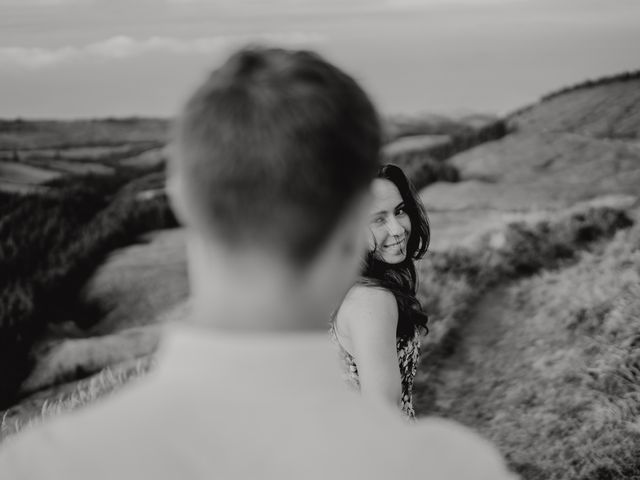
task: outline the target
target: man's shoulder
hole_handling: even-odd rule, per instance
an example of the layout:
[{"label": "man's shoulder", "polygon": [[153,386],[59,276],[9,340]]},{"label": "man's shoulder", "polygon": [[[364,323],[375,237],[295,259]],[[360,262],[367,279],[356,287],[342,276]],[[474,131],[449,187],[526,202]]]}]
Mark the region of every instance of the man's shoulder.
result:
[{"label": "man's shoulder", "polygon": [[[0,449],[0,477],[37,479],[116,478],[151,478],[150,476],[136,477],[136,467],[142,466],[146,469],[153,466],[146,454],[153,450],[160,452],[169,450],[162,427],[160,412],[147,413],[155,407],[149,402],[144,388],[139,389],[134,385],[124,391],[115,393],[91,405],[44,420],[42,424],[35,424],[7,439]],[[130,467],[132,476],[125,473]]]},{"label": "man's shoulder", "polygon": [[[339,406],[325,409],[326,414],[315,416],[311,410],[304,415],[302,408],[292,410],[287,423],[280,417],[252,416],[253,421],[234,421],[222,412],[214,417],[221,430],[199,426],[212,418],[205,414],[194,433],[193,417],[182,422],[169,421],[164,427],[155,412],[156,428],[135,410],[115,424],[107,425],[111,417],[109,403],[103,409],[91,410],[52,422],[48,425],[25,432],[0,451],[0,470],[10,478],[115,478],[119,475],[130,478],[188,478],[189,473],[199,469],[214,474],[232,474],[245,470],[241,460],[255,460],[262,465],[261,478],[287,478],[286,471],[313,471],[319,474],[311,478],[365,474],[370,479],[391,477],[420,478],[424,475],[441,480],[471,478],[482,480],[512,480],[498,452],[490,443],[456,423],[437,419],[419,420],[416,424],[405,425],[395,411],[379,411],[383,407],[368,408],[350,396],[344,399],[344,409]],[[289,460],[288,470],[281,468]]]},{"label": "man's shoulder", "polygon": [[417,454],[427,452],[431,459],[431,465],[436,470],[430,470],[430,474],[440,473],[433,478],[473,478],[477,480],[515,480],[517,477],[508,471],[504,459],[496,447],[489,441],[470,429],[458,423],[440,418],[431,417],[420,419],[407,430],[407,440],[415,450]]},{"label": "man's shoulder", "polygon": [[[348,439],[349,448],[335,448],[331,455],[358,469],[362,478],[390,478],[386,474],[400,478],[436,478],[440,480],[459,480],[463,479],[488,480],[513,480],[517,478],[509,472],[501,455],[493,444],[471,430],[455,422],[437,418],[424,418],[408,425],[395,410],[390,409],[385,405],[372,405],[359,402],[357,409],[338,415],[337,430],[331,437]],[[341,445],[340,440],[333,439],[337,446]]]}]

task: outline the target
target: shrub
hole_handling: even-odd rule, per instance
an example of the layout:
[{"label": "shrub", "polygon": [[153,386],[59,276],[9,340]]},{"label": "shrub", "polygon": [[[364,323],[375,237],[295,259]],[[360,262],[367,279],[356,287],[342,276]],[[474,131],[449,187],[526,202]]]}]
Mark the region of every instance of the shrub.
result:
[{"label": "shrub", "polygon": [[[610,237],[618,230],[629,227],[634,223],[624,211],[603,207],[571,214],[567,217],[530,225],[523,223],[510,224],[503,232],[486,235],[477,251],[459,248],[430,254],[419,265],[421,284],[419,295],[422,303],[430,318],[430,334],[425,340],[426,352],[423,359],[426,370],[436,369],[440,358],[444,357],[454,348],[460,328],[469,316],[474,304],[488,289],[506,281],[533,274],[543,269],[552,269],[577,259],[580,252],[597,240]],[[498,248],[490,246],[495,243],[502,245]],[[500,235],[500,241],[496,242],[495,235]]]}]

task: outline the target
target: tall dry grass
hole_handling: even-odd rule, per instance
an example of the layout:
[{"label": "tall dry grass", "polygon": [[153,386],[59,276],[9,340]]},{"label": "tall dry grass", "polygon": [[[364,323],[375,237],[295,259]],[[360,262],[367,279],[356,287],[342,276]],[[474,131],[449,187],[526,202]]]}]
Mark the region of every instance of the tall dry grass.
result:
[{"label": "tall dry grass", "polygon": [[[5,440],[23,430],[37,425],[53,417],[68,413],[105,398],[116,392],[126,385],[145,375],[154,366],[154,357],[147,357],[123,364],[107,368],[93,376],[75,383],[69,391],[53,392],[45,392],[30,401],[40,406],[36,410],[27,402],[23,405],[0,412],[0,442]],[[48,394],[49,398],[41,402],[40,397]]]},{"label": "tall dry grass", "polygon": [[499,250],[469,258],[461,252],[448,254],[425,280],[423,287],[434,318],[434,336],[427,340],[421,382],[417,387],[421,411],[449,417],[470,426],[496,443],[515,470],[527,480],[584,480],[640,478],[640,280],[640,224],[629,228],[632,219],[620,210],[596,209],[559,221],[508,228],[501,242],[487,238],[487,250]]},{"label": "tall dry grass", "polygon": [[469,316],[474,305],[490,288],[498,284],[536,273],[543,269],[551,269],[575,260],[581,251],[598,239],[611,237],[617,230],[631,226],[633,222],[624,211],[606,207],[600,207],[533,224],[521,222],[508,225],[505,230],[485,235],[474,249],[456,248],[446,251],[429,254],[419,266],[420,284],[419,298],[430,317],[430,335],[425,339],[427,353],[424,360],[432,369],[436,366],[439,352],[448,351],[456,342],[460,327]]}]

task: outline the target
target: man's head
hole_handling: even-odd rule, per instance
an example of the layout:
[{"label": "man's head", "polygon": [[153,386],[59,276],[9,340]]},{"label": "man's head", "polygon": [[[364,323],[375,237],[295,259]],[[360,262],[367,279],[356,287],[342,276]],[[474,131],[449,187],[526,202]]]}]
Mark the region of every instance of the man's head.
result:
[{"label": "man's head", "polygon": [[378,168],[381,131],[377,115],[368,97],[352,78],[313,52],[248,47],[232,55],[221,67],[214,71],[188,101],[176,126],[169,172],[170,195],[178,215],[191,233],[213,248],[226,248],[230,254],[263,254],[298,272],[321,290],[318,296],[355,279],[363,246],[361,241],[365,216],[360,205]]}]

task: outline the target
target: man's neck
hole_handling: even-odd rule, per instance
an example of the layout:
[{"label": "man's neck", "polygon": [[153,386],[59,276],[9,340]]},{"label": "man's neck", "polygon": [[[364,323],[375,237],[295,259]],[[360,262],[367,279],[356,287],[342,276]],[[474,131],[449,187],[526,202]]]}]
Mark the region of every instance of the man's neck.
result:
[{"label": "man's neck", "polygon": [[[302,322],[293,315],[290,310],[273,304],[266,304],[259,302],[252,302],[246,303],[244,298],[238,298],[231,295],[219,295],[203,297],[192,296],[193,309],[191,317],[191,322],[199,326],[227,332],[248,333],[291,332],[298,332],[318,329],[312,325]],[[258,290],[248,288],[246,294],[250,295]]]},{"label": "man's neck", "polygon": [[192,298],[192,322],[202,326],[228,331],[265,333],[269,332],[300,331],[319,329],[325,327],[321,320],[313,321],[312,312],[305,312],[304,303],[292,271],[286,265],[258,252],[245,251],[241,254],[227,250],[207,248],[206,252],[202,252],[203,244],[189,244],[189,261]]}]

